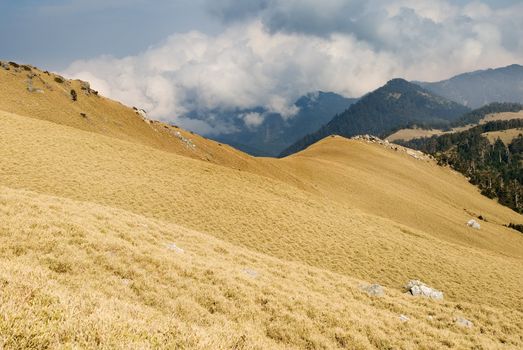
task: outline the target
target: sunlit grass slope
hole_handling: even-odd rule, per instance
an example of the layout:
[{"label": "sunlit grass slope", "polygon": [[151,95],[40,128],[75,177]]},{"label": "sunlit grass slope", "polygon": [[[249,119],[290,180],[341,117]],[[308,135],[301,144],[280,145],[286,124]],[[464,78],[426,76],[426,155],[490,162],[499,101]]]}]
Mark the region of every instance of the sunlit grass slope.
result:
[{"label": "sunlit grass slope", "polygon": [[[521,344],[519,313],[504,313],[502,309],[487,306],[480,308],[470,303],[438,302],[413,298],[389,288],[383,298],[374,298],[361,291],[360,287],[364,282],[302,264],[292,263],[235,246],[180,226],[97,204],[41,195],[37,193],[0,187],[0,313],[0,345],[4,348],[156,348],[219,349],[322,349],[339,348],[356,349],[377,348],[436,349],[452,347],[461,348],[481,348],[516,347]],[[454,321],[456,317],[468,317],[477,327],[472,329],[460,328]],[[399,314],[409,315],[410,320],[407,324],[400,321]],[[169,249],[173,242],[184,252]]]},{"label": "sunlit grass slope", "polygon": [[523,129],[521,128],[516,128],[514,129],[510,129],[498,131],[488,132],[481,134],[484,136],[488,138],[489,142],[493,144],[499,138],[504,144],[508,145],[517,137],[521,134],[523,134]]},{"label": "sunlit grass slope", "polygon": [[[93,94],[81,95],[75,103],[49,74],[53,89],[42,93],[29,92],[21,82],[27,71],[0,70],[0,231],[2,267],[0,277],[0,343],[7,347],[101,346],[215,348],[472,348],[517,348],[523,346],[523,268],[523,235],[502,225],[523,222],[523,217],[483,196],[460,175],[431,161],[419,160],[400,150],[332,136],[286,159],[253,158],[231,148],[164,124],[145,121],[132,109]],[[445,302],[413,299],[403,294],[403,287],[409,279],[420,279],[445,293]],[[374,299],[359,291],[359,283],[378,283],[387,287],[387,297]],[[475,322],[472,329],[457,328],[452,318],[462,316]],[[481,231],[466,227],[467,220],[482,215]],[[174,242],[186,252],[182,253],[166,248]],[[400,313],[412,318],[407,324],[399,321]],[[243,269],[258,271],[255,278]],[[48,75],[31,68],[34,74]]]},{"label": "sunlit grass slope", "polygon": [[[392,134],[387,137],[387,141],[388,140],[392,142],[400,140],[408,141],[416,138],[429,137],[436,135],[440,135],[448,133],[457,132],[461,132],[471,128],[474,124],[470,124],[465,126],[453,128],[453,129],[449,131],[445,131],[437,129],[426,130],[422,129],[401,129]],[[496,121],[504,121],[523,118],[523,110],[518,112],[506,112],[496,113],[490,114],[480,120],[479,124],[485,124],[489,122]],[[502,134],[498,136],[504,137],[508,141],[510,141],[509,136],[505,136]],[[489,136],[490,141],[494,136]],[[492,134],[491,132],[486,134]]]},{"label": "sunlit grass slope", "polygon": [[[0,110],[6,111],[63,125],[148,146],[157,149],[237,169],[251,171],[268,176],[273,176],[274,171],[266,166],[262,166],[251,157],[227,145],[219,144],[198,135],[168,124],[143,118],[139,111],[115,101],[106,98],[91,90],[82,89],[87,83],[77,80],[69,80],[50,72],[44,72],[34,67],[25,65],[17,68],[3,63],[11,68],[7,70],[0,67]],[[77,102],[71,99],[71,89],[77,93]],[[28,90],[29,85],[33,91]],[[285,176],[279,173],[279,177]],[[291,179],[290,175],[284,175]]]}]

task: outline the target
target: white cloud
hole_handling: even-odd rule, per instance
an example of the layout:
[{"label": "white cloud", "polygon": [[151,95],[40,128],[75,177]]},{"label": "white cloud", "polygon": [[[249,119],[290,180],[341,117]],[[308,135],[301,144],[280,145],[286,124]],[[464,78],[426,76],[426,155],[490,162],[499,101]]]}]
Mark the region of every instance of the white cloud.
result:
[{"label": "white cloud", "polygon": [[[460,7],[447,1],[377,0],[370,1],[326,0],[319,5],[317,1],[267,0],[260,6],[245,6],[234,22],[235,11],[214,7],[215,13],[228,14],[224,20],[232,21],[224,32],[214,36],[193,32],[172,35],[162,43],[134,56],[117,58],[107,56],[75,62],[65,71],[65,75],[90,81],[93,87],[108,96],[147,110],[150,116],[170,121],[202,133],[225,133],[237,130],[232,122],[218,119],[212,110],[232,111],[263,106],[267,112],[279,113],[290,119],[297,111],[294,100],[307,92],[319,90],[336,92],[348,96],[356,97],[376,88],[395,76],[418,80],[440,80],[461,72],[522,62],[523,46],[520,39],[523,35],[523,5],[494,9],[478,1]],[[251,128],[261,124],[264,115],[252,113],[247,117],[243,113],[236,116]],[[196,111],[192,119],[185,117],[189,111]],[[233,10],[236,1],[228,1]]]},{"label": "white cloud", "polygon": [[243,119],[245,124],[248,128],[253,129],[257,127],[262,124],[264,120],[264,116],[262,114],[255,112],[249,112],[251,113],[246,113],[241,115],[242,119]]}]

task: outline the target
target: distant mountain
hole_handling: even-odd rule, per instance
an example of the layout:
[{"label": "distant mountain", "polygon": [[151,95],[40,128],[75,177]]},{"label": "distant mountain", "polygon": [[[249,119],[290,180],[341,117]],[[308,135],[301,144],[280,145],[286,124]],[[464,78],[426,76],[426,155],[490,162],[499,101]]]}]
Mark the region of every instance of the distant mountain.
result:
[{"label": "distant mountain", "polygon": [[466,107],[433,94],[419,86],[401,79],[395,79],[390,81],[384,86],[366,95],[342,114],[336,116],[328,123],[314,133],[306,136],[281,153],[282,157],[299,151],[327,136],[334,134],[349,137],[359,134],[367,134],[381,135],[401,126],[414,122],[437,124],[446,124],[455,120],[470,110]]},{"label": "distant mountain", "polygon": [[[296,141],[308,134],[315,131],[332,119],[335,115],[344,111],[358,99],[347,98],[332,92],[316,92],[307,94],[296,101],[295,106],[299,108],[299,113],[289,118],[284,118],[281,114],[270,113],[262,108],[258,108],[231,112],[214,112],[220,120],[229,120],[235,123],[236,132],[209,137],[217,141],[228,144],[247,153],[257,156],[276,156],[286,148]],[[256,117],[264,120],[258,125],[249,125],[246,118],[249,114],[256,122]]]},{"label": "distant mountain", "polygon": [[523,66],[514,64],[503,68],[483,70],[462,74],[454,77],[448,80],[437,82],[415,82],[415,83],[436,94],[462,104],[471,108],[478,108],[493,102],[504,102],[523,103]]}]

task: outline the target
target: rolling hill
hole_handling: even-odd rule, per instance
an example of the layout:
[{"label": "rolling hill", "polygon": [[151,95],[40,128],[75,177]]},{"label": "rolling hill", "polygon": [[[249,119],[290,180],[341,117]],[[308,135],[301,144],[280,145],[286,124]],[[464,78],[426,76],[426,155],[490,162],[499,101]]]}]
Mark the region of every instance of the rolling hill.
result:
[{"label": "rolling hill", "polygon": [[318,130],[298,141],[284,151],[281,155],[285,156],[299,151],[327,136],[335,134],[342,136],[349,137],[359,134],[367,134],[380,135],[391,131],[398,127],[413,123],[445,124],[456,119],[469,110],[466,107],[437,96],[418,86],[401,79],[393,79],[382,87],[366,95],[342,114],[338,115]]},{"label": "rolling hill", "polygon": [[[106,347],[231,349],[268,348],[280,349],[371,348],[521,348],[522,304],[519,291],[522,284],[523,235],[503,225],[522,222],[522,216],[481,195],[463,176],[430,160],[420,160],[393,146],[328,136],[301,152],[283,159],[253,158],[237,150],[141,116],[139,112],[93,93],[82,93],[80,81],[56,81],[53,74],[11,65],[10,70],[0,69],[0,304],[0,345],[6,348]],[[419,279],[446,293],[443,302],[406,295],[404,286],[411,279]],[[364,288],[373,282],[384,286],[384,297],[369,296]],[[482,216],[480,231],[467,227],[466,221]],[[27,74],[33,74],[33,85],[44,92],[28,91]],[[459,318],[471,320],[472,327],[460,327]],[[77,102],[71,99],[70,89],[78,90]]]},{"label": "rolling hill", "polygon": [[436,82],[415,82],[435,94],[439,95],[474,109],[495,102],[502,102],[523,103],[523,66],[515,64],[506,67],[476,71],[458,75],[447,80]]}]

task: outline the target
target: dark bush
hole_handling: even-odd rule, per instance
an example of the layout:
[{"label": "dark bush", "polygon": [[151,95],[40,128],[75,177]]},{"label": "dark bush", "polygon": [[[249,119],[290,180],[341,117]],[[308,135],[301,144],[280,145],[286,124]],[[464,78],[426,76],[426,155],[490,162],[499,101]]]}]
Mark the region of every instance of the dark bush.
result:
[{"label": "dark bush", "polygon": [[522,233],[523,233],[523,224],[518,224],[510,223],[509,225],[505,225],[510,228],[518,231]]},{"label": "dark bush", "polygon": [[55,76],[54,81],[61,84],[64,83],[65,80],[61,77],[59,76]]},{"label": "dark bush", "polygon": [[70,92],[72,100],[73,101],[77,101],[77,97],[78,99],[76,91],[73,88]]},{"label": "dark bush", "polygon": [[21,66],[15,62],[10,61],[9,64],[10,65],[16,68],[18,68]]}]

